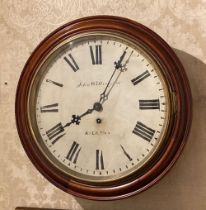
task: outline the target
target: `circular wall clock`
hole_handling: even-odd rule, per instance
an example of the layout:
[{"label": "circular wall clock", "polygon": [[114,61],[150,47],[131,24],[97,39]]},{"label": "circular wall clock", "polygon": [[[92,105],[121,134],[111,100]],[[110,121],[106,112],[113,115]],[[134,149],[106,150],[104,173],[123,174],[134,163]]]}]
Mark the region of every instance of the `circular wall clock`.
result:
[{"label": "circular wall clock", "polygon": [[191,122],[191,94],[187,78],[182,65],[173,51],[157,34],[140,24],[124,18],[109,16],[96,16],[79,19],[69,23],[59,28],[44,39],[31,55],[24,68],[19,81],[16,97],[16,120],[20,139],[27,154],[38,170],[52,183],[63,190],[76,196],[97,200],[111,200],[124,198],[141,192],[156,183],[171,167],[180,155],[187,138]]}]

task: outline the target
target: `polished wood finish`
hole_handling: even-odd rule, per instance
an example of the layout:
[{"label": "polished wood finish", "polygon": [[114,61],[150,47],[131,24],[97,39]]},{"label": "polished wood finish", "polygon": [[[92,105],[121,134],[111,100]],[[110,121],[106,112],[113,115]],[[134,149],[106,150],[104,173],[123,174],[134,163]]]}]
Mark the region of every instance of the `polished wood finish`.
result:
[{"label": "polished wood finish", "polygon": [[[16,96],[16,121],[19,135],[24,148],[30,159],[39,171],[52,183],[63,190],[76,196],[96,200],[112,200],[125,198],[137,194],[150,187],[164,176],[174,164],[182,151],[187,139],[191,123],[192,113],[191,93],[187,77],[182,65],[172,49],[168,45],[166,42],[155,33],[146,27],[136,22],[124,18],[109,16],[96,16],[92,17],[88,17],[76,20],[65,25],[59,28],[44,39],[31,55],[24,68],[19,81]],[[155,58],[163,70],[163,74],[168,84],[173,100],[173,112],[170,124],[170,128],[167,133],[164,143],[157,154],[153,157],[151,161],[142,168],[128,177],[120,180],[102,185],[98,185],[93,183],[86,183],[70,177],[59,170],[48,161],[40,151],[33,138],[29,125],[27,109],[28,94],[32,79],[40,63],[51,50],[65,39],[84,32],[96,31],[97,30],[115,32],[128,37],[137,43],[141,43],[145,48],[149,54]]]}]

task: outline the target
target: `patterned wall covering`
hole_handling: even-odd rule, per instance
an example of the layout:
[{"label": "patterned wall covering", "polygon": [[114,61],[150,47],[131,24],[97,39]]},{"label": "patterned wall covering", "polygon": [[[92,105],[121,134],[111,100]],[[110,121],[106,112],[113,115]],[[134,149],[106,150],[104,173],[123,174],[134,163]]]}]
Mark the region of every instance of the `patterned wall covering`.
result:
[{"label": "patterned wall covering", "polygon": [[[30,206],[63,208],[79,210],[83,209],[114,210],[132,209],[151,210],[206,210],[206,204],[206,115],[206,4],[206,0],[85,0],[0,0],[0,210],[11,210],[18,206]],[[61,191],[48,182],[34,167],[27,157],[22,147],[16,130],[14,110],[16,88],[19,76],[26,61],[33,49],[48,33],[67,22],[85,16],[98,14],[123,16],[135,20],[148,26],[160,35],[173,47],[185,66],[192,87],[194,111],[193,116],[193,123],[189,141],[181,157],[171,172],[154,187],[139,195],[126,200],[111,202],[95,202],[76,198]]]}]

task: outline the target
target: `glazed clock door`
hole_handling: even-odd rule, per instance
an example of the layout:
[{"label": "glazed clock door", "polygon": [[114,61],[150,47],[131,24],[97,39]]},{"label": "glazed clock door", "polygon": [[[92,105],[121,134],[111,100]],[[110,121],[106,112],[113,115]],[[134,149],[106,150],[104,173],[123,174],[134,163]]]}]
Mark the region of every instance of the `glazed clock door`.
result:
[{"label": "glazed clock door", "polygon": [[39,83],[34,86],[34,100],[30,109],[30,113],[35,113],[32,120],[36,121],[38,131],[41,139],[52,156],[61,164],[68,169],[68,173],[80,179],[100,182],[118,179],[127,175],[141,167],[155,152],[161,144],[169,123],[170,105],[168,89],[161,75],[157,65],[139,48],[124,39],[117,38],[112,34],[95,33],[97,34],[85,35],[65,44],[54,52],[41,69],[43,75]]},{"label": "glazed clock door", "polygon": [[42,174],[55,185],[67,192],[85,198],[99,200],[110,200],[124,198],[140,192],[151,186],[165,174],[177,159],[186,141],[191,121],[191,99],[189,86],[183,67],[170,47],[156,34],[141,24],[122,18],[106,16],[98,16],[81,19],[62,26],[46,38],[33,53],[25,66],[18,85],[16,100],[16,112],[17,126],[22,143],[31,160]]}]

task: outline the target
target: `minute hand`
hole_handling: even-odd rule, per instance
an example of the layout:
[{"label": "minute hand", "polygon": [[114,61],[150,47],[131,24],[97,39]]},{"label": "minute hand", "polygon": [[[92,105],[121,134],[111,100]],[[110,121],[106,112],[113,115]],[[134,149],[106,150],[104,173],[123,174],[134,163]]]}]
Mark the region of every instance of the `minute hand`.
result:
[{"label": "minute hand", "polygon": [[[126,71],[127,69],[127,65],[133,52],[133,50],[130,54],[128,58],[123,65],[121,64],[126,54],[126,50],[125,50],[120,58],[118,62],[115,62],[115,70],[113,72],[111,77],[110,78],[109,82],[108,82],[106,87],[102,94],[101,93],[99,103],[102,104],[107,100],[108,100],[108,97],[111,91],[118,80],[122,72]],[[110,88],[109,87],[110,84],[112,84]]]}]

